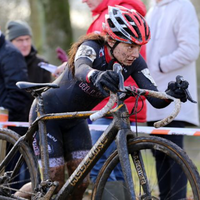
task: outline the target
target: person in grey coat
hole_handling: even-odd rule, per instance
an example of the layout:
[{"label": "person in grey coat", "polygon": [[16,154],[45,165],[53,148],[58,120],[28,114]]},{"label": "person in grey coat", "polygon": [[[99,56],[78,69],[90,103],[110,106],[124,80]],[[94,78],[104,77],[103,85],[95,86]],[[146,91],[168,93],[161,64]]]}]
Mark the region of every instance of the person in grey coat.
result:
[{"label": "person in grey coat", "polygon": [[[189,90],[193,98],[197,101],[197,85],[196,62],[199,55],[199,27],[198,18],[194,7],[189,0],[156,0],[148,12],[146,18],[151,30],[152,36],[150,41],[147,45],[146,53],[147,57],[147,62],[150,72],[156,83],[160,91],[165,91],[165,87],[168,81],[175,79],[176,75],[181,75],[190,83]],[[175,165],[172,167],[172,161],[169,157],[165,159],[163,155],[159,154],[155,154],[157,174],[159,180],[160,198],[162,200],[167,199],[174,200],[186,198],[187,181],[185,177],[181,175],[181,169]],[[199,126],[198,104],[189,102],[189,101],[181,105],[181,110],[173,122],[167,125],[169,127],[183,128],[188,125]],[[166,116],[173,110],[173,106],[171,104],[168,108],[159,109],[154,109],[147,101],[147,117],[148,125],[152,126],[154,122],[164,118]],[[184,147],[184,135],[158,135],[161,137],[165,137],[178,145],[182,148]],[[181,186],[184,190],[178,190],[174,185],[174,183],[178,183],[177,185]],[[167,174],[166,178],[162,178],[162,174]]]}]

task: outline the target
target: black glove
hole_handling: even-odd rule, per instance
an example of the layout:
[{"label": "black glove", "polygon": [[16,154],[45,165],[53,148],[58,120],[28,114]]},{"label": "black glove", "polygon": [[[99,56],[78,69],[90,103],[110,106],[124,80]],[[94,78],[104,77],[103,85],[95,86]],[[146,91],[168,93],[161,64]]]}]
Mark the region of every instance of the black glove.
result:
[{"label": "black glove", "polygon": [[93,72],[90,78],[90,80],[93,84],[93,85],[99,89],[104,96],[108,96],[109,94],[108,90],[109,90],[114,93],[117,93],[119,89],[119,75],[115,72],[111,70],[106,70],[108,71],[97,71]]},{"label": "black glove", "polygon": [[166,91],[165,91],[168,95],[172,96],[181,100],[181,102],[186,102],[187,100],[187,96],[185,91],[188,87],[189,83],[185,80],[184,79],[181,83],[176,81],[177,82],[172,81],[168,83],[168,87]]}]

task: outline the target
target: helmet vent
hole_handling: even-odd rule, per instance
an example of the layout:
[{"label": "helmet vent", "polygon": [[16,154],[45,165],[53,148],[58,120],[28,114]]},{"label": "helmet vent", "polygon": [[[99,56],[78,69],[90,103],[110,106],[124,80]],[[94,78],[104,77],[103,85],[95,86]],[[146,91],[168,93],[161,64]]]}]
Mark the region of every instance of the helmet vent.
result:
[{"label": "helmet vent", "polygon": [[113,14],[116,15],[118,14],[118,10],[117,9],[113,9]]},{"label": "helmet vent", "polygon": [[111,28],[115,28],[115,26],[111,20],[109,19],[107,19],[107,21],[109,25]]},{"label": "helmet vent", "polygon": [[141,21],[139,20],[137,16],[135,16],[135,17],[141,26]]},{"label": "helmet vent", "polygon": [[119,24],[123,25],[124,23],[122,19],[118,17],[115,19],[117,20]]}]

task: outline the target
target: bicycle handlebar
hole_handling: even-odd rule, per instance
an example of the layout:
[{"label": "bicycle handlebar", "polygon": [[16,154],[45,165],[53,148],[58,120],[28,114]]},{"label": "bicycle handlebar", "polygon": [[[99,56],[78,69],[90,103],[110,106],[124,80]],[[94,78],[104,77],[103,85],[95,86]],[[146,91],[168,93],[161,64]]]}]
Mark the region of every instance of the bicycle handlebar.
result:
[{"label": "bicycle handlebar", "polygon": [[[157,128],[164,126],[171,122],[178,114],[180,110],[181,106],[181,101],[169,95],[168,95],[164,92],[160,92],[149,90],[144,89],[136,88],[136,92],[145,96],[149,96],[162,99],[169,99],[173,101],[175,105],[174,109],[170,115],[163,119],[154,123],[154,127]],[[94,121],[104,116],[111,110],[115,103],[117,99],[117,94],[110,93],[110,97],[108,103],[100,110],[90,116],[90,120],[93,121]],[[118,63],[114,63],[113,68],[113,70],[119,74],[119,88],[122,93],[123,94],[125,90],[124,85],[124,79],[122,73],[122,66]]]},{"label": "bicycle handlebar", "polygon": [[93,121],[94,121],[104,116],[104,114],[105,116],[107,112],[111,110],[111,109],[114,105],[117,99],[117,95],[113,93],[110,93],[110,97],[108,102],[102,109],[91,115],[90,116],[90,120]]},{"label": "bicycle handlebar", "polygon": [[164,126],[168,124],[177,116],[180,111],[181,107],[181,103],[180,99],[177,99],[169,95],[164,92],[160,92],[149,90],[142,89],[138,89],[136,90],[142,94],[144,94],[144,96],[149,96],[161,99],[169,99],[173,101],[174,103],[174,109],[170,115],[163,119],[154,123],[154,127],[157,128]]},{"label": "bicycle handlebar", "polygon": [[[157,128],[164,126],[171,122],[178,114],[181,108],[181,102],[180,100],[173,97],[169,95],[168,95],[164,92],[159,92],[150,90],[142,89],[137,89],[138,94],[142,94],[145,96],[149,96],[162,99],[169,99],[173,101],[175,105],[174,108],[174,109],[170,115],[163,119],[154,123],[154,127]],[[117,98],[117,95],[112,93],[111,94],[110,98],[107,104],[100,110],[90,116],[90,119],[93,121],[104,116],[107,112],[111,110],[115,103]]]}]

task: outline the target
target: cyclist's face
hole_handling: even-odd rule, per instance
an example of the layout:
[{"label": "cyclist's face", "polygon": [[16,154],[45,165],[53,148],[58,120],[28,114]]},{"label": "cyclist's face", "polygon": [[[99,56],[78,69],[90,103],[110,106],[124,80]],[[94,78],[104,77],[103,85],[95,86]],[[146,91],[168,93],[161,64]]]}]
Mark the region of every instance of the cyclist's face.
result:
[{"label": "cyclist's face", "polygon": [[141,45],[133,44],[128,44],[120,42],[116,47],[113,52],[114,55],[117,60],[121,63],[127,66],[133,65],[131,64],[133,63],[135,59],[139,57],[139,54],[141,49]]},{"label": "cyclist's face", "polygon": [[103,1],[101,0],[82,0],[82,3],[87,3],[88,7],[89,7],[90,11],[92,11]]},{"label": "cyclist's face", "polygon": [[29,55],[30,51],[31,51],[31,47],[32,41],[31,36],[27,35],[26,36],[22,36],[18,37],[13,40],[12,41],[13,44],[19,49],[23,56],[25,56]]}]

